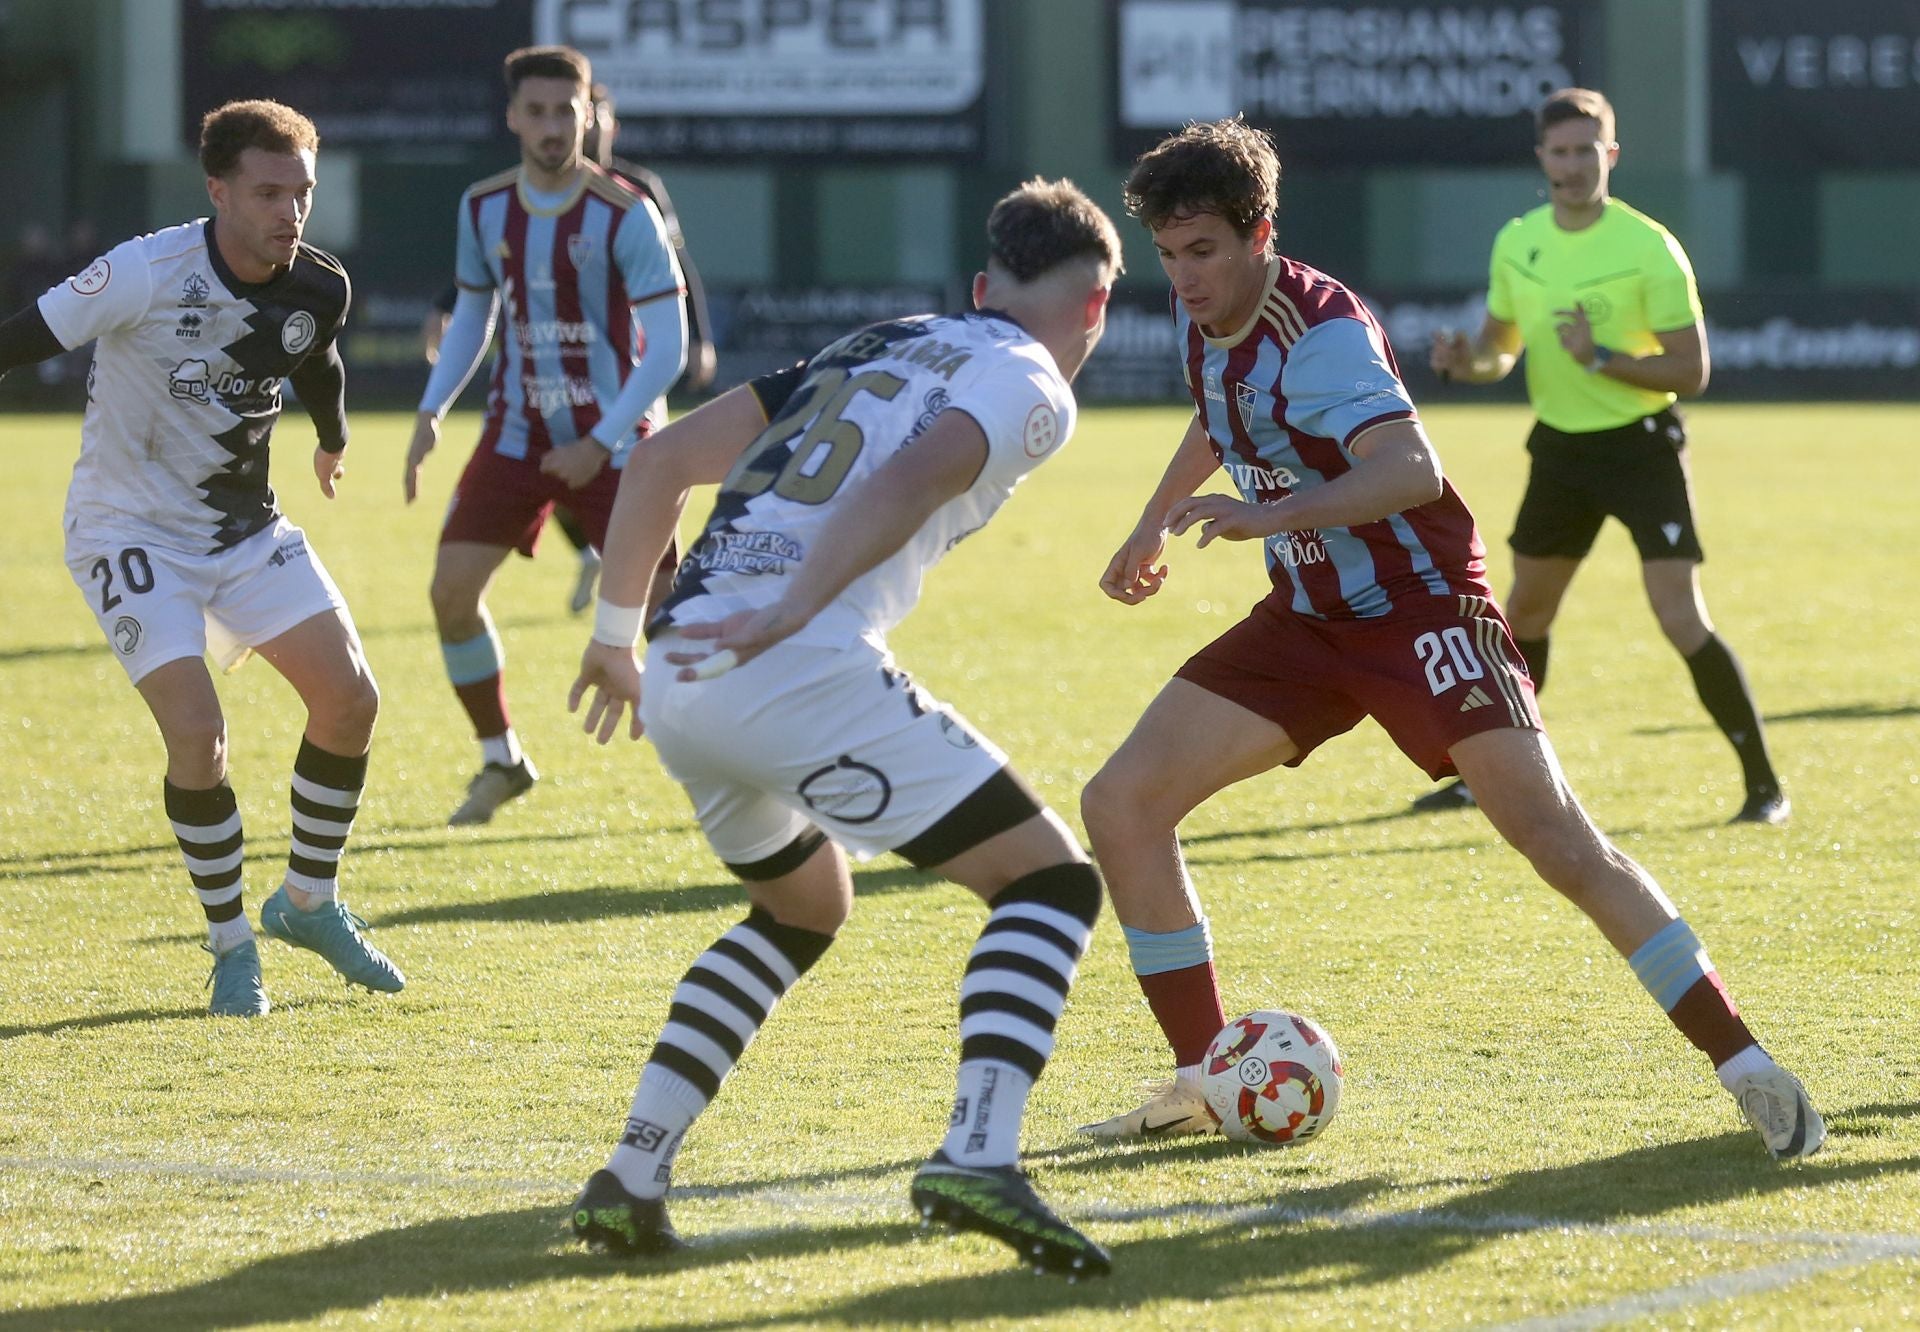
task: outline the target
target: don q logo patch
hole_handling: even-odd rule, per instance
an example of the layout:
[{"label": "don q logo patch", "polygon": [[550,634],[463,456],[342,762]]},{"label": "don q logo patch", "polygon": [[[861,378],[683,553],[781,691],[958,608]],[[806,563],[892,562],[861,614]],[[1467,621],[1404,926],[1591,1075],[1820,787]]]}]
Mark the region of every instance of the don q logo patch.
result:
[{"label": "don q logo patch", "polygon": [[290,354],[299,354],[312,345],[316,332],[316,324],[312,315],[304,310],[294,312],[282,327],[282,342],[284,350]]}]

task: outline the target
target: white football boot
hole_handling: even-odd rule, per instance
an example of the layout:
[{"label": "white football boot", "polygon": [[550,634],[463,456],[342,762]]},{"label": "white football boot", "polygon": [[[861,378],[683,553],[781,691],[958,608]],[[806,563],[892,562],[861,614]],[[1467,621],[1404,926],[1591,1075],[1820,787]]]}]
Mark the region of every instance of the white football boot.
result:
[{"label": "white football boot", "polygon": [[1163,1082],[1148,1084],[1149,1099],[1137,1109],[1106,1120],[1081,1126],[1076,1131],[1083,1135],[1102,1139],[1156,1138],[1216,1132],[1219,1126],[1208,1110],[1203,1094],[1197,1085],[1177,1077]]},{"label": "white football boot", "polygon": [[1801,1083],[1793,1074],[1777,1066],[1768,1072],[1744,1074],[1730,1090],[1744,1115],[1775,1159],[1785,1160],[1809,1157],[1819,1150],[1826,1138],[1825,1124]]}]

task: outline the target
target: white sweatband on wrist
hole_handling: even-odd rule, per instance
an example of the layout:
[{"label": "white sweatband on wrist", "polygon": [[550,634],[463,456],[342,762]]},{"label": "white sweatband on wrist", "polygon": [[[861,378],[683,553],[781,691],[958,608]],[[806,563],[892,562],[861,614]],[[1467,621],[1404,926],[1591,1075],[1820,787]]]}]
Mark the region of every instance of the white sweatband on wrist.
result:
[{"label": "white sweatband on wrist", "polygon": [[602,597],[597,602],[594,628],[592,635],[594,641],[610,646],[632,649],[640,640],[645,612],[644,608],[619,606]]}]

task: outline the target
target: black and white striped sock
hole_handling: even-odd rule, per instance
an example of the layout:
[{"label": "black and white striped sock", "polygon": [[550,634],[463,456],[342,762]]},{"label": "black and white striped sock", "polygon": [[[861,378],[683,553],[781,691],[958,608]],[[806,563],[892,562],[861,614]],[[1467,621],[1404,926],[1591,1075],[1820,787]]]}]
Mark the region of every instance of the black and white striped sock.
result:
[{"label": "black and white striped sock", "polygon": [[285,880],[288,885],[326,901],[336,896],[338,864],[355,819],[368,765],[368,755],[350,757],[332,754],[303,737],[292,775],[292,801],[291,846]]},{"label": "black and white striped sock", "polygon": [[943,1152],[956,1163],[989,1166],[1012,1164],[1018,1157],[1019,1132],[1027,1097],[1053,1050],[1055,1029],[1100,908],[1101,881],[1092,864],[1068,863],[1038,871],[1015,881],[992,899],[992,912],[969,959],[961,989],[960,1020],[961,1049],[957,1091]]},{"label": "black and white striped sock", "polygon": [[666,1022],[641,1077],[621,1140],[608,1165],[631,1194],[647,1198],[664,1196],[683,1134],[714,1096],[781,997],[815,963],[833,941],[833,936],[778,923],[769,913],[755,907],[746,919],[719,939],[691,966],[673,995]]},{"label": "black and white striped sock", "polygon": [[242,895],[243,832],[234,792],[225,782],[209,790],[180,788],[168,780],[164,782],[164,806],[207,921],[211,943],[216,952],[224,952],[252,938],[250,926],[244,914]]}]

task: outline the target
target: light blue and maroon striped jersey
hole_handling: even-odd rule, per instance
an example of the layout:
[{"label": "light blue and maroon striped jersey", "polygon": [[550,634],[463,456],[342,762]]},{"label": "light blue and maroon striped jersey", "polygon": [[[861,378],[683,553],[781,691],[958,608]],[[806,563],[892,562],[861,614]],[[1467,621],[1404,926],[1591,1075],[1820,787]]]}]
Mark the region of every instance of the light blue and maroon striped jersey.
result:
[{"label": "light blue and maroon striped jersey", "polygon": [[[1207,337],[1173,296],[1173,309],[1189,390],[1214,450],[1244,500],[1264,504],[1327,483],[1354,467],[1353,442],[1373,425],[1416,417],[1382,327],[1358,296],[1325,274],[1283,256],[1271,261],[1261,304],[1245,326],[1226,338]],[[1447,481],[1441,496],[1428,503],[1363,525],[1281,533],[1264,542],[1269,575],[1277,589],[1291,589],[1292,611],[1322,620],[1380,617],[1409,597],[1467,595],[1489,596],[1483,545],[1471,514]]]},{"label": "light blue and maroon striped jersey", "polygon": [[[661,218],[655,206],[627,184],[588,163],[571,193],[546,204],[523,183],[518,167],[470,186],[460,201],[455,280],[465,289],[496,292],[504,308],[481,445],[511,457],[524,457],[585,436],[600,420],[603,404],[611,404],[646,351],[632,307],[664,296],[678,299],[684,284]],[[620,466],[637,435],[629,432],[614,455]]]}]

